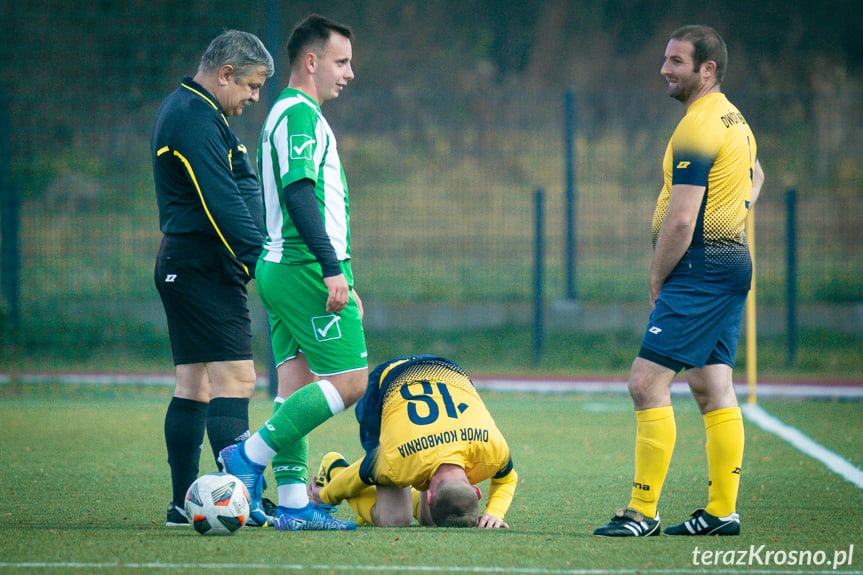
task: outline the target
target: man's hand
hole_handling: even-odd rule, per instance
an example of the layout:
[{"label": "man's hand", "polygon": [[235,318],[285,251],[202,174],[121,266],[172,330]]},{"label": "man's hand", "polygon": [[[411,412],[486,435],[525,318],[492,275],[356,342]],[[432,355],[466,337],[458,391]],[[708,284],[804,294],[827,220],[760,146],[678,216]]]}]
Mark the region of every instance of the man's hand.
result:
[{"label": "man's hand", "polygon": [[307,494],[310,500],[313,505],[318,505],[323,503],[320,497],[320,492],[321,488],[317,486],[316,480],[317,478],[315,475],[307,485]]},{"label": "man's hand", "polygon": [[338,313],[344,309],[349,301],[350,291],[346,280],[343,274],[324,278],[324,282],[327,287],[329,295],[327,300],[326,311],[330,313]]},{"label": "man's hand", "polygon": [[487,514],[484,514],[479,517],[477,524],[477,527],[482,528],[509,528],[509,526],[506,522],[491,515]]}]

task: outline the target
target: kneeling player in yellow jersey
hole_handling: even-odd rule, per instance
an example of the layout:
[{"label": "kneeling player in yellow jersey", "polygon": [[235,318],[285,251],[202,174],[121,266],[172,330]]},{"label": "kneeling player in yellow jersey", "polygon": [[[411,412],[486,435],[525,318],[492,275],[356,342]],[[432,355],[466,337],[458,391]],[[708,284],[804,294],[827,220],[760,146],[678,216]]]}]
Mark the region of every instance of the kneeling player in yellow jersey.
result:
[{"label": "kneeling player in yellow jersey", "polygon": [[[420,524],[429,526],[507,528],[504,516],[511,503],[517,482],[508,445],[479,396],[469,377],[458,365],[444,358],[424,355],[394,359],[379,366],[370,374],[366,394],[356,405],[356,415],[360,425],[360,437],[366,456],[350,465],[336,452],[325,456],[318,474],[307,487],[312,502],[336,505],[346,499],[359,517],[359,522],[382,526],[408,526],[415,517]],[[481,495],[475,484],[490,479],[488,503],[481,515],[478,501]]]}]

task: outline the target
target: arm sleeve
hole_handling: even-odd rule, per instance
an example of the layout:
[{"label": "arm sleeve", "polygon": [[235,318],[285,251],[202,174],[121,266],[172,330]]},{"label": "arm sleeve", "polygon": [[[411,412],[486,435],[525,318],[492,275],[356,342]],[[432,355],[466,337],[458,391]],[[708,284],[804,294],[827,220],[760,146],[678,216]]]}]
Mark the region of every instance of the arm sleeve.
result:
[{"label": "arm sleeve", "polygon": [[501,477],[493,477],[490,482],[489,489],[489,500],[485,512],[501,520],[503,520],[506,513],[509,508],[513,498],[518,479],[518,475],[514,469],[510,469],[509,473]]},{"label": "arm sleeve", "polygon": [[321,266],[323,277],[331,277],[341,274],[341,268],[334,249],[327,234],[314,190],[314,181],[305,178],[288,185],[284,190],[284,200],[289,215],[300,236]]},{"label": "arm sleeve", "polygon": [[263,247],[263,237],[241,194],[234,176],[232,165],[232,151],[226,132],[210,118],[206,118],[192,129],[180,131],[175,153],[184,164],[198,194],[207,218],[218,236],[230,253],[242,263],[247,274],[252,278],[257,258]]},{"label": "arm sleeve", "polygon": [[346,499],[357,495],[364,489],[368,487],[360,478],[359,468],[363,460],[358,460],[335,476],[329,483],[320,490],[319,496],[324,503],[332,505],[336,505]]},{"label": "arm sleeve", "polygon": [[673,159],[672,185],[681,184],[699,186],[707,186],[710,171],[718,155],[721,144],[721,137],[712,130],[710,125],[686,115],[679,124],[672,136],[671,143]]}]

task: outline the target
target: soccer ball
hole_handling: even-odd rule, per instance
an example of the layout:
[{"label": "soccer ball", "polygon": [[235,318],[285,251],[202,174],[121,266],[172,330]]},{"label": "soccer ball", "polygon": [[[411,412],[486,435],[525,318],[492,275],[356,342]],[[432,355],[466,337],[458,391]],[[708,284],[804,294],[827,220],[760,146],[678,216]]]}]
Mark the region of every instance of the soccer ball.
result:
[{"label": "soccer ball", "polygon": [[221,472],[202,475],[190,486],[185,497],[185,512],[196,531],[203,535],[232,535],[246,524],[250,511],[250,497],[245,485],[235,476]]}]

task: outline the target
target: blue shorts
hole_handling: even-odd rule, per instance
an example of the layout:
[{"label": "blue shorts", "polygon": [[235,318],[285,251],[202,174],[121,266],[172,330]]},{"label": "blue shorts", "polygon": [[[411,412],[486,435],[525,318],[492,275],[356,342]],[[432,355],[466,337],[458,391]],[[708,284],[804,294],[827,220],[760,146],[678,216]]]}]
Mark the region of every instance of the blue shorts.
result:
[{"label": "blue shorts", "polygon": [[687,368],[699,368],[712,364],[723,364],[733,367],[747,292],[722,293],[695,286],[678,283],[667,283],[661,290],[644,335],[638,356],[668,368],[676,372]]}]

